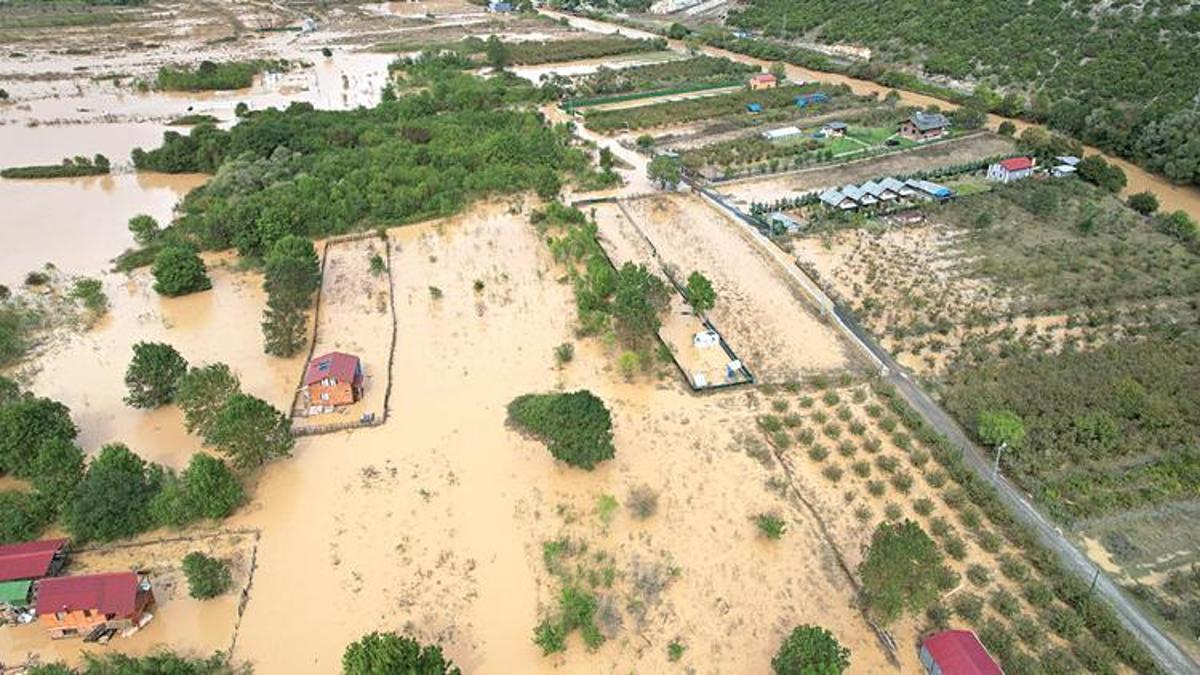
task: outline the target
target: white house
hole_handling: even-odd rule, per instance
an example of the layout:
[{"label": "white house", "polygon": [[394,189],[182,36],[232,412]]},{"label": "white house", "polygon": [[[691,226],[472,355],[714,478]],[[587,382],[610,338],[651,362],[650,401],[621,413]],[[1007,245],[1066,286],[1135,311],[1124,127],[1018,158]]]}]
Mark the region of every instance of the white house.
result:
[{"label": "white house", "polygon": [[771,141],[794,137],[802,135],[802,131],[798,128],[794,126],[789,126],[780,128],[767,130],[763,131],[761,135],[766,140]]},{"label": "white house", "polygon": [[1024,179],[1033,175],[1034,163],[1030,157],[1017,157],[1000,161],[989,166],[987,174],[987,179],[995,182],[1006,183]]}]

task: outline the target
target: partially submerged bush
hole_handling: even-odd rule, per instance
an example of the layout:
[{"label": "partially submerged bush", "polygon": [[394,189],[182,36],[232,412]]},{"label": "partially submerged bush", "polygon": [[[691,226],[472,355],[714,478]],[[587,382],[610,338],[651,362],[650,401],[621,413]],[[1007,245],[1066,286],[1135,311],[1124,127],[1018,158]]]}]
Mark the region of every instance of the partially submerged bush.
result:
[{"label": "partially submerged bush", "polygon": [[232,578],[226,563],[199,552],[193,552],[185,556],[182,562],[182,567],[188,582],[189,594],[195,599],[208,599],[216,597],[226,592],[232,584]]},{"label": "partially submerged bush", "polygon": [[542,440],[555,458],[574,466],[590,470],[601,462],[612,458],[615,453],[612,442],[611,416],[603,402],[588,390],[557,394],[527,394],[514,399],[508,406],[509,421],[518,428]]}]

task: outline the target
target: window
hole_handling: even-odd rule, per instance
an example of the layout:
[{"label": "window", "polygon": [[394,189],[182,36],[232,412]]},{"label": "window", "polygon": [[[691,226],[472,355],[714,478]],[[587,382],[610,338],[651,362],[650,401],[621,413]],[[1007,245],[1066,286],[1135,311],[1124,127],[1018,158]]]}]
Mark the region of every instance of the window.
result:
[{"label": "window", "polygon": [[59,612],[55,612],[55,616],[56,620],[61,622],[62,621],[66,619],[66,613],[61,611],[57,611]]},{"label": "window", "polygon": [[330,394],[327,392],[323,392],[321,395],[321,400],[326,401],[330,400]]}]

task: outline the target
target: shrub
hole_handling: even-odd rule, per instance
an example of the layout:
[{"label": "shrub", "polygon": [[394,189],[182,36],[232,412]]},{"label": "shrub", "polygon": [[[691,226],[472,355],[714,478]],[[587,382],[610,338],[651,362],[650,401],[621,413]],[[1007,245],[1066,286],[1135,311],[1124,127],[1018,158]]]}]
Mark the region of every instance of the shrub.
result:
[{"label": "shrub", "polygon": [[154,290],[160,294],[173,297],[211,289],[212,285],[203,261],[196,252],[188,248],[173,245],[164,247],[156,256],[151,270],[155,279]]},{"label": "shrub", "polygon": [[857,449],[853,442],[847,440],[839,443],[837,448],[840,455],[847,457],[853,457],[856,453]]},{"label": "shrub", "polygon": [[1022,593],[1027,601],[1036,608],[1044,608],[1049,607],[1054,600],[1055,596],[1054,592],[1046,583],[1035,580],[1023,584],[1022,589]]},{"label": "shrub", "polygon": [[657,512],[658,504],[658,494],[651,488],[647,485],[643,484],[630,489],[627,499],[626,505],[633,516],[639,519],[646,519],[652,516]]},{"label": "shrub", "polygon": [[170,345],[163,343],[139,342],[133,346],[134,355],[126,371],[125,382],[128,392],[124,400],[128,404],[137,408],[152,408],[161,406],[173,400],[181,379],[187,371],[188,366],[186,360]]},{"label": "shrub", "polygon": [[947,521],[942,517],[938,516],[931,519],[930,524],[932,534],[939,538],[944,537],[953,532],[953,529]]},{"label": "shrub", "polygon": [[810,429],[803,429],[796,433],[796,437],[797,441],[804,445],[809,446],[815,441],[815,433]]},{"label": "shrub", "polygon": [[986,619],[979,629],[978,636],[981,641],[990,652],[998,657],[1001,662],[1005,662],[1013,647],[1013,637],[1005,625],[994,619]]},{"label": "shrub", "polygon": [[1020,602],[1016,596],[1006,589],[999,588],[993,591],[989,599],[990,606],[998,613],[1008,618],[1013,618],[1020,612],[1021,608]]},{"label": "shrub", "polygon": [[208,599],[219,596],[227,591],[232,584],[231,574],[226,563],[199,552],[193,552],[185,556],[182,562],[183,571],[187,579],[190,596],[197,599]]},{"label": "shrub", "polygon": [[982,550],[991,553],[997,553],[1003,542],[1002,538],[998,535],[991,531],[983,530],[976,533],[976,541]]},{"label": "shrub", "polygon": [[967,568],[966,576],[971,583],[977,586],[983,586],[987,584],[991,581],[991,572],[985,567],[978,564],[972,564]]},{"label": "shrub", "polygon": [[839,482],[843,475],[843,470],[838,466],[834,464],[825,466],[821,474],[827,479],[833,482]]},{"label": "shrub", "polygon": [[610,413],[602,401],[590,392],[582,390],[564,394],[525,395],[513,400],[508,407],[509,420],[516,426],[545,442],[550,452],[555,458],[574,466],[590,470],[600,462],[610,459],[614,456]]},{"label": "shrub", "polygon": [[753,519],[761,535],[772,540],[777,540],[781,538],[786,531],[786,523],[778,515],[767,513],[761,513],[753,517]]},{"label": "shrub", "polygon": [[978,529],[981,525],[981,518],[978,510],[973,507],[967,505],[959,514],[959,519],[962,524],[969,529],[974,530]]},{"label": "shrub", "polygon": [[824,425],[823,430],[824,434],[831,439],[836,439],[840,437],[841,433],[841,427],[834,422],[830,422]]},{"label": "shrub", "polygon": [[926,610],[926,616],[930,623],[930,628],[938,630],[945,630],[949,625],[951,617],[951,611],[939,602],[932,605]]},{"label": "shrub", "polygon": [[822,399],[826,406],[831,407],[838,405],[840,402],[840,395],[835,391],[831,390],[826,392],[822,395]]},{"label": "shrub", "polygon": [[1014,581],[1023,582],[1029,577],[1029,568],[1022,562],[1011,555],[1005,554],[1000,557],[1000,569],[1002,574],[1006,577]]},{"label": "shrub", "polygon": [[873,480],[868,482],[867,485],[868,492],[873,496],[882,496],[886,490],[886,484],[882,481]]},{"label": "shrub", "polygon": [[870,508],[864,504],[859,506],[854,510],[854,515],[857,520],[864,523],[870,520],[873,514]]},{"label": "shrub", "polygon": [[0,544],[18,543],[37,539],[49,524],[53,516],[53,512],[46,501],[35,494],[14,490],[0,491]]},{"label": "shrub", "polygon": [[371,632],[347,647],[342,658],[342,675],[381,675],[385,673],[410,673],[414,675],[461,675],[461,671],[449,660],[445,658],[439,645],[423,645],[408,637],[387,633]]},{"label": "shrub", "polygon": [[854,462],[851,466],[852,470],[859,478],[865,478],[870,475],[871,468],[868,462],[862,460]]},{"label": "shrub", "polygon": [[1064,606],[1056,606],[1049,609],[1044,616],[1045,623],[1055,632],[1068,641],[1075,640],[1083,631],[1085,627],[1083,620],[1074,609]]},{"label": "shrub", "polygon": [[914,511],[919,515],[924,516],[928,516],[933,511],[934,505],[931,499],[922,497],[914,501],[913,506]]},{"label": "shrub", "polygon": [[882,443],[877,437],[868,437],[864,442],[863,447],[868,453],[875,454],[879,453],[882,449]]},{"label": "shrub", "polygon": [[936,600],[938,592],[937,575],[942,567],[942,559],[934,543],[915,521],[906,520],[901,523],[881,523],[873,534],[871,543],[858,570],[862,585],[863,602],[873,616],[884,625],[890,624],[906,611],[922,612]]},{"label": "shrub", "polygon": [[879,469],[887,473],[892,473],[897,470],[899,463],[896,458],[888,455],[881,455],[876,458],[876,464]]},{"label": "shrub", "polygon": [[956,535],[947,535],[943,541],[943,545],[948,555],[956,560],[961,560],[965,558],[966,554],[966,548],[965,543],[961,538]]},{"label": "shrub", "polygon": [[903,516],[903,512],[900,506],[894,502],[890,502],[885,505],[884,511],[886,519],[893,521],[898,521]]},{"label": "shrub", "polygon": [[856,436],[862,436],[866,431],[866,425],[856,419],[847,426],[850,433]]},{"label": "shrub", "polygon": [[838,419],[844,422],[849,422],[852,418],[852,412],[848,407],[844,406],[840,406],[836,411],[836,415]]},{"label": "shrub", "polygon": [[103,290],[103,286],[100,280],[92,278],[80,278],[75,280],[71,293],[71,297],[80,301],[87,310],[98,316],[104,313],[108,306],[108,299]]},{"label": "shrub", "polygon": [[952,601],[952,605],[956,614],[973,624],[978,621],[981,616],[983,608],[983,599],[972,593],[964,592],[956,595]]},{"label": "shrub", "polygon": [[1028,646],[1033,649],[1038,649],[1045,643],[1045,631],[1041,624],[1035,619],[1025,616],[1018,616],[1013,621],[1013,628],[1018,637]]},{"label": "shrub", "polygon": [[808,449],[807,453],[810,459],[818,462],[822,461],[828,457],[828,451],[824,446],[817,444],[819,445],[814,445]]},{"label": "shrub", "polygon": [[1128,199],[1128,204],[1130,208],[1142,215],[1150,215],[1159,209],[1159,202],[1156,196],[1152,192],[1144,191],[1131,195]]},{"label": "shrub", "polygon": [[925,479],[931,488],[938,489],[945,485],[947,479],[945,473],[939,470],[934,470],[926,474]]},{"label": "shrub", "polygon": [[561,366],[566,364],[572,361],[574,356],[574,344],[567,342],[561,344],[554,349],[554,354],[556,362]]},{"label": "shrub", "polygon": [[776,399],[771,402],[771,406],[774,411],[781,414],[786,413],[789,407],[789,402],[785,399]]},{"label": "shrub", "polygon": [[667,648],[669,661],[674,662],[678,662],[682,657],[687,647],[677,640],[674,640],[670,643],[669,643]]},{"label": "shrub", "polygon": [[899,492],[903,494],[909,493],[913,485],[914,480],[911,474],[901,471],[891,476],[890,481],[893,487]]},{"label": "shrub", "polygon": [[781,646],[772,660],[772,668],[775,675],[807,675],[811,673],[819,673],[831,675],[840,674],[850,667],[850,651],[841,645],[829,631],[820,627],[809,625],[803,625],[795,628]]}]

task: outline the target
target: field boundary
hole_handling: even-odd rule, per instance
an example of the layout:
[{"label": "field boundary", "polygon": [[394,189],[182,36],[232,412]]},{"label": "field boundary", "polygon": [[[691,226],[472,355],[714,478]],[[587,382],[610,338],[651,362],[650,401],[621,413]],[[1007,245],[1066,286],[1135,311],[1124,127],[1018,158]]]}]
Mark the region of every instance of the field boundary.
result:
[{"label": "field boundary", "polygon": [[720,82],[687,85],[619,94],[564,100],[560,106],[566,113],[571,113],[581,108],[631,101],[662,96],[681,95],[718,89],[736,87],[743,83],[739,80],[728,80]]},{"label": "field boundary", "polygon": [[299,437],[334,433],[351,429],[380,426],[386,422],[390,411],[390,398],[392,387],[392,373],[397,335],[397,324],[394,300],[394,290],[391,265],[391,243],[387,231],[360,232],[332,237],[325,240],[322,247],[321,270],[322,284],[318,290],[314,308],[309,349],[299,377],[289,416],[293,424],[297,418],[296,412],[303,388],[304,374],[315,353],[318,335],[321,303],[324,290],[324,278],[329,249],[333,245],[373,238],[382,239],[384,246],[385,272],[387,276],[389,304],[391,319],[391,336],[387,364],[387,373],[382,414],[367,421],[363,419],[329,424],[292,426],[290,432],[293,437]]}]

